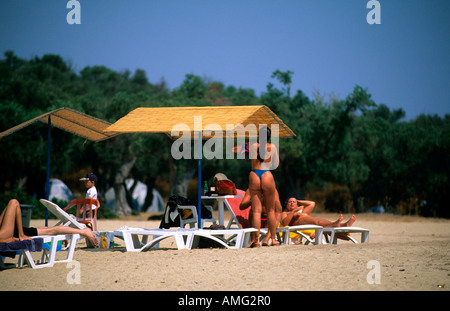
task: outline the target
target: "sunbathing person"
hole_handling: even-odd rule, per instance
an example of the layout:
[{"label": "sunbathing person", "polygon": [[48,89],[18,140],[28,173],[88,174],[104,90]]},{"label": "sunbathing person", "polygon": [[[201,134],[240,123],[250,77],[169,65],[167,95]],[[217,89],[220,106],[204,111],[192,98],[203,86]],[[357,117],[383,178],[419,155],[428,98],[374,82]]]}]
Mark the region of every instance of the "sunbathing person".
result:
[{"label": "sunbathing person", "polygon": [[350,219],[346,222],[342,224],[343,218],[342,213],[337,220],[333,222],[325,219],[312,217],[310,214],[313,210],[315,206],[315,202],[311,201],[303,200],[298,200],[293,197],[288,199],[285,210],[282,212],[280,224],[282,226],[290,226],[311,224],[321,226],[325,228],[330,227],[348,227],[353,225],[356,220],[355,215],[352,215]]},{"label": "sunbathing person", "polygon": [[90,228],[82,229],[78,229],[66,226],[43,227],[33,228],[22,227],[22,218],[20,204],[17,200],[13,199],[12,198],[0,216],[0,243],[6,243],[21,240],[19,241],[31,239],[32,236],[45,235],[72,234],[80,234],[81,237],[87,238],[94,247],[98,247],[98,240]]},{"label": "sunbathing person", "polygon": [[[31,239],[29,236],[25,235],[23,230],[22,223],[22,218],[20,206],[18,200],[10,200],[8,204],[0,216],[0,243],[8,243],[10,242],[27,240]],[[15,232],[17,231],[16,236],[14,236]]]}]

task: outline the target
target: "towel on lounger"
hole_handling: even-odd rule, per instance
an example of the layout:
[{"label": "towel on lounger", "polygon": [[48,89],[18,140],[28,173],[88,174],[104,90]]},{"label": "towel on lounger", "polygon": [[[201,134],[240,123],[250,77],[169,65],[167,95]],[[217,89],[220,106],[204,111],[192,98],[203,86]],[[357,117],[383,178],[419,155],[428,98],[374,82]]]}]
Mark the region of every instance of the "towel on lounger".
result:
[{"label": "towel on lounger", "polygon": [[43,239],[41,238],[37,238],[29,240],[17,241],[16,241],[8,243],[0,243],[0,254],[1,256],[14,258],[17,252],[17,251],[25,249],[30,251],[32,252],[41,251],[43,246]]}]

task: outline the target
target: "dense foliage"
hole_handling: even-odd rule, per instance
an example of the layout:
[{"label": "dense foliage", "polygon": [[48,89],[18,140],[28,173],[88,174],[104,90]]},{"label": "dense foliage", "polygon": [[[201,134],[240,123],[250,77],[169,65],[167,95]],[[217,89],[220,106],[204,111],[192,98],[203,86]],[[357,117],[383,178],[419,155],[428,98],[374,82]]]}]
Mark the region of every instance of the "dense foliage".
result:
[{"label": "dense foliage", "polygon": [[[294,138],[280,139],[280,166],[274,173],[282,201],[292,195],[317,201],[319,207],[330,211],[363,212],[375,205],[382,205],[389,212],[429,216],[450,217],[448,205],[449,193],[450,116],[421,115],[410,121],[402,121],[405,112],[401,109],[391,111],[386,105],[375,103],[366,89],[358,86],[345,99],[327,98],[319,94],[309,99],[300,89],[293,93],[290,88],[293,72],[276,70],[269,79],[266,91],[258,97],[252,89],[238,88],[187,74],[182,84],[170,91],[163,80],[155,84],[149,82],[143,70],[116,72],[102,66],[87,67],[77,72],[59,56],[50,54],[24,61],[8,50],[0,62],[0,131],[6,130],[20,123],[60,107],[68,107],[108,121],[112,123],[138,107],[236,105],[267,105],[298,135]],[[165,198],[171,193],[189,193],[196,184],[196,160],[174,160],[170,155],[170,140],[162,135],[140,134],[122,135],[96,144],[55,128],[52,132],[51,159],[51,178],[61,178],[75,192],[84,192],[78,178],[91,170],[100,177],[97,185],[101,199],[108,188],[119,189],[127,177],[131,177],[159,190]],[[1,173],[0,193],[7,194],[21,192],[38,198],[43,197],[46,171],[47,131],[45,124],[38,122],[0,140],[1,149],[0,160]],[[203,160],[203,179],[211,183],[215,172],[225,172],[242,190],[248,186],[249,160],[216,160]],[[131,213],[130,207],[117,206],[123,215]],[[282,86],[278,89],[272,82]]]}]

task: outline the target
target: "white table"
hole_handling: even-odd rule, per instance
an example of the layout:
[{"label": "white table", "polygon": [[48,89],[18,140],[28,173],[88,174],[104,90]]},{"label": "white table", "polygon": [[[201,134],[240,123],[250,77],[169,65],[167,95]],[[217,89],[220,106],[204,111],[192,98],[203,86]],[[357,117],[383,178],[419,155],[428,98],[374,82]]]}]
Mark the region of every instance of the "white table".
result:
[{"label": "white table", "polygon": [[217,200],[218,204],[219,221],[219,225],[224,225],[224,200],[230,198],[235,198],[244,197],[241,195],[219,195],[215,196],[201,196],[201,199],[213,199]]}]

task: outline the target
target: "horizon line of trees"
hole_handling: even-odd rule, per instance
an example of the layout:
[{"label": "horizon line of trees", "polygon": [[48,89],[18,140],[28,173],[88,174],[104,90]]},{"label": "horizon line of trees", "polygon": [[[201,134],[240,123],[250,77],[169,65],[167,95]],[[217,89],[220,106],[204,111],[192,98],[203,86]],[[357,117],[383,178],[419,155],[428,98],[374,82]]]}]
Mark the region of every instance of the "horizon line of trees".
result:
[{"label": "horizon line of trees", "polygon": [[[296,133],[296,138],[280,139],[280,166],[273,172],[282,202],[290,196],[315,200],[319,209],[335,212],[364,212],[376,205],[382,205],[387,212],[449,218],[449,183],[450,116],[420,115],[409,121],[403,121],[406,113],[401,109],[390,110],[386,105],[374,103],[366,88],[356,85],[352,93],[343,99],[326,97],[316,93],[311,99],[300,90],[290,90],[294,72],[275,70],[268,83],[266,91],[258,97],[252,89],[224,85],[220,82],[209,81],[188,73],[179,87],[169,90],[163,78],[159,83],[150,83],[144,70],[117,72],[102,66],[88,66],[77,72],[58,55],[46,55],[25,60],[18,57],[11,51],[6,51],[0,62],[0,131],[6,130],[20,123],[57,108],[68,107],[113,123],[137,107],[240,105],[266,105]],[[170,155],[170,140],[163,135],[151,134],[120,135],[111,139],[94,143],[55,128],[52,132],[51,159],[51,177],[62,179],[70,188],[85,191],[77,180],[91,170],[100,178],[97,186],[101,201],[107,189],[113,187],[118,198],[114,212],[120,215],[133,213],[132,190],[123,186],[127,177],[142,182],[152,189],[156,187],[165,199],[175,193],[194,198],[197,177],[196,160],[174,160]],[[20,192],[40,199],[45,193],[47,127],[42,124],[34,124],[0,140],[0,164],[2,175],[0,193],[7,194]],[[202,179],[210,183],[217,172],[225,173],[240,189],[247,189],[250,164],[248,160],[213,160],[203,160]],[[151,202],[152,194],[149,190],[146,206]],[[282,88],[274,87],[275,80]]]}]

